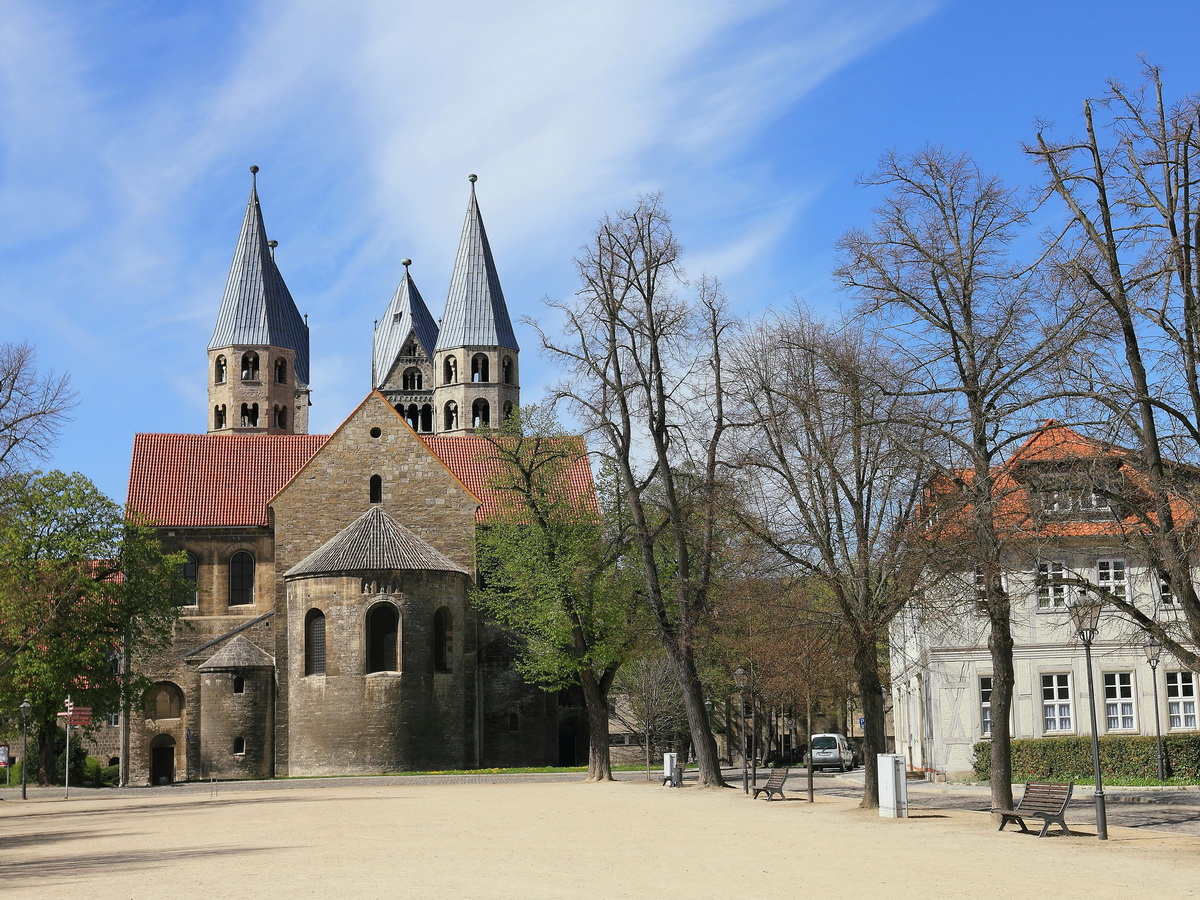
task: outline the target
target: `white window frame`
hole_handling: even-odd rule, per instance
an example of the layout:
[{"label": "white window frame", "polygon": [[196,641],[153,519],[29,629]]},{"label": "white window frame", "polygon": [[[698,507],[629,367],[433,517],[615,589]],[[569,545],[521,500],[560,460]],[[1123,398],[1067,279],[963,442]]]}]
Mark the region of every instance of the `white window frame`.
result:
[{"label": "white window frame", "polygon": [[1159,592],[1159,598],[1163,606],[1169,606],[1173,607],[1177,605],[1177,600],[1175,595],[1163,573],[1157,570],[1153,570],[1153,578],[1157,581]]},{"label": "white window frame", "polygon": [[1059,560],[1038,561],[1037,568],[1037,603],[1039,610],[1066,609],[1067,605],[1067,587],[1066,583],[1050,584],[1049,579],[1057,577],[1062,578],[1066,576],[1068,571],[1065,563]]},{"label": "white window frame", "polygon": [[1042,707],[1043,734],[1074,734],[1073,698],[1071,687],[1071,673],[1067,672],[1041,673]]},{"label": "white window frame", "polygon": [[1195,676],[1191,671],[1169,671],[1165,673],[1168,720],[1168,729],[1193,729],[1197,728]]},{"label": "white window frame", "polygon": [[110,713],[107,717],[107,727],[120,727],[120,712],[115,713]]},{"label": "white window frame", "polygon": [[1108,591],[1111,596],[1124,600],[1128,598],[1128,571],[1125,560],[1121,558],[1107,558],[1096,561],[1096,582],[1099,587]]},{"label": "white window frame", "polygon": [[992,719],[991,696],[993,688],[993,675],[979,676],[981,736],[990,738],[992,731]]},{"label": "white window frame", "polygon": [[1136,722],[1132,676],[1132,672],[1116,672],[1105,672],[1102,677],[1105,703],[1106,731],[1136,731]]}]

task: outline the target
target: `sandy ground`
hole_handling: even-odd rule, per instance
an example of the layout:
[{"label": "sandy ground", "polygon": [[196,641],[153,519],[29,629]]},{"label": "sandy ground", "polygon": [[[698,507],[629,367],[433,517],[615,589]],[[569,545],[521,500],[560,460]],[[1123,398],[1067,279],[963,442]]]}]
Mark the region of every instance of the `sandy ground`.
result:
[{"label": "sandy ground", "polygon": [[328,786],[183,794],[165,789],[123,796],[94,792],[80,799],[42,798],[0,802],[0,896],[7,898],[319,897],[408,898],[779,898],[799,896],[912,898],[1200,896],[1200,838],[1112,828],[1106,845],[1090,834],[1041,838],[1011,832],[999,833],[985,813],[922,810],[909,820],[887,820],[840,799],[752,801],[736,790],[671,789],[641,782],[521,784],[347,786],[328,781]]}]

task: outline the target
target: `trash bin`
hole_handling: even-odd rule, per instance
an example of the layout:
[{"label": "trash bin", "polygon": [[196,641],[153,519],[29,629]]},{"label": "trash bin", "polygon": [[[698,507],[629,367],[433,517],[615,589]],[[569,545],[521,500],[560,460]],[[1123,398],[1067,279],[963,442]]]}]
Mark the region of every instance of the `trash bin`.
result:
[{"label": "trash bin", "polygon": [[680,766],[674,766],[671,773],[671,787],[682,787],[683,773],[683,768]]},{"label": "trash bin", "polygon": [[663,785],[674,785],[674,771],[677,766],[678,753],[669,752],[663,754]]},{"label": "trash bin", "polygon": [[879,800],[879,813],[881,817],[900,818],[908,818],[907,772],[906,759],[903,754],[877,754],[877,761]]}]

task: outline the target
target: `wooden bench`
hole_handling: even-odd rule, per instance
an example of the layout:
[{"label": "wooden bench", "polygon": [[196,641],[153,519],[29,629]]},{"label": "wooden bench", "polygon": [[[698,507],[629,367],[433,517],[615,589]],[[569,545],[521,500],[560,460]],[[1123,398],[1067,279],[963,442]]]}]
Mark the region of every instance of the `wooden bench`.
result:
[{"label": "wooden bench", "polygon": [[783,786],[788,776],[789,768],[777,768],[771,770],[771,774],[767,782],[763,786],[753,788],[753,799],[757,799],[758,793],[766,793],[768,802],[772,799],[772,794],[778,794],[780,799],[784,799]]},{"label": "wooden bench", "polygon": [[1020,826],[1022,832],[1031,833],[1024,820],[1028,817],[1039,817],[1044,821],[1038,837],[1045,836],[1050,825],[1057,822],[1065,833],[1071,833],[1065,822],[1065,813],[1073,792],[1074,783],[1032,782],[1026,783],[1022,798],[1012,810],[1001,809],[993,810],[1003,816],[998,830],[1002,831],[1010,821],[1016,821]]}]

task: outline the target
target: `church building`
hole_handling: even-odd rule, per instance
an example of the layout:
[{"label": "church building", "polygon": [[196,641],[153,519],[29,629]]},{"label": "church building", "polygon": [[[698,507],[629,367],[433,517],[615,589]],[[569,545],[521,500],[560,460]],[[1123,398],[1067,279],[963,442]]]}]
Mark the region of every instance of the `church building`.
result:
[{"label": "church building", "polygon": [[[572,763],[586,745],[585,725],[554,695],[526,686],[514,670],[511,638],[472,609],[468,591],[476,576],[475,535],[502,502],[492,480],[499,466],[491,443],[476,431],[497,426],[519,405],[519,351],[471,178],[471,192],[443,316],[435,322],[403,260],[405,272],[373,335],[371,391],[330,436],[307,434],[313,391],[308,328],[277,268],[254,182],[208,352],[208,417],[205,433],[135,435],[127,510],[157,527],[167,548],[184,552],[189,590],[172,646],[152,656],[134,654],[134,668],[154,682],[128,719],[121,756],[130,785],[174,781]],[[563,488],[584,499],[594,491],[583,441]]]}]

